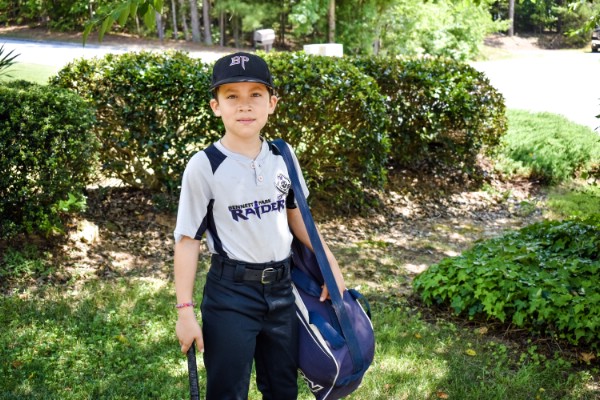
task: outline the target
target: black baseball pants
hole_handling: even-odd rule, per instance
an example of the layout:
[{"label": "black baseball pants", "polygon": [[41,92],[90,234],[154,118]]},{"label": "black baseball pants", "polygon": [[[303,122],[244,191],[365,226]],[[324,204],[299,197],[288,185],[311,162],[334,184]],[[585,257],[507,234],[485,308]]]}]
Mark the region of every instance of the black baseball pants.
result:
[{"label": "black baseball pants", "polygon": [[[213,257],[211,268],[208,274],[201,307],[202,313],[204,345],[204,362],[207,375],[206,400],[247,400],[253,361],[255,365],[257,386],[265,400],[296,400],[298,395],[297,378],[298,340],[297,335],[297,321],[288,263],[285,270],[273,273],[271,266],[252,264],[235,265],[222,263],[218,257]],[[259,268],[264,268],[268,273],[262,273]]]}]

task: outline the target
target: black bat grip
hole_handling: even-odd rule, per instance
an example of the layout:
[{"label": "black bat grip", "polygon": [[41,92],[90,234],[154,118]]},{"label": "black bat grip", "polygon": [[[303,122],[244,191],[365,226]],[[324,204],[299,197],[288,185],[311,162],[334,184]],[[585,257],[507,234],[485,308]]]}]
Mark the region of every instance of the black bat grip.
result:
[{"label": "black bat grip", "polygon": [[189,376],[190,396],[190,400],[199,400],[199,388],[197,367],[195,343],[193,342],[187,352],[188,372]]}]

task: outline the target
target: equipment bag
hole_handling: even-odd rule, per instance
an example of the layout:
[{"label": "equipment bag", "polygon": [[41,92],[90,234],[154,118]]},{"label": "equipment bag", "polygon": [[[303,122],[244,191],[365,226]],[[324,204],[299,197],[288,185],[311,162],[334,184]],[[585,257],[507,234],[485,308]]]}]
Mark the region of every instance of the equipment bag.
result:
[{"label": "equipment bag", "polygon": [[[305,197],[287,144],[280,138],[273,142],[285,160],[292,183],[292,187],[306,226],[314,253],[295,238],[292,247],[292,257],[294,266],[292,272],[297,313],[299,320],[299,370],[317,400],[336,400],[348,395],[358,388],[367,369],[373,361],[375,344],[374,333],[370,318],[370,307],[362,295],[353,289],[347,290],[341,295],[328,261]],[[323,283],[328,287],[331,300],[319,301]],[[363,309],[358,300],[364,301],[367,311]]]}]

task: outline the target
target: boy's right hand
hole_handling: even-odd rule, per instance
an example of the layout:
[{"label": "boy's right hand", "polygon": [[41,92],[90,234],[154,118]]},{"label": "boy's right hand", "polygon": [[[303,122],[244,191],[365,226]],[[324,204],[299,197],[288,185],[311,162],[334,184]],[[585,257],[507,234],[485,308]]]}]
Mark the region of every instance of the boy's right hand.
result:
[{"label": "boy's right hand", "polygon": [[179,310],[179,316],[176,325],[176,333],[181,347],[181,351],[185,354],[191,346],[191,345],[196,340],[196,347],[200,352],[204,352],[204,346],[202,332],[195,315],[193,307],[190,307]]}]

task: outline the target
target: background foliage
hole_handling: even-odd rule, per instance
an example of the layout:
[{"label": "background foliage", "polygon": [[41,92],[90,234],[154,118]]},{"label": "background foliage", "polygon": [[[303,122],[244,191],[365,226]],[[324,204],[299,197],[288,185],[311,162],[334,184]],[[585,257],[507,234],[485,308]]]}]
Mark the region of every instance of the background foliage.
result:
[{"label": "background foliage", "polygon": [[[473,173],[476,155],[483,149],[494,146],[505,132],[504,100],[481,74],[465,64],[445,59],[417,59],[395,60],[381,57],[376,59],[345,57],[341,59],[307,55],[301,52],[273,52],[265,56],[270,65],[281,100],[264,133],[268,139],[282,137],[294,146],[317,203],[326,204],[338,213],[364,212],[376,205],[374,192],[385,187],[388,168],[401,165],[419,167],[427,160],[454,166],[467,173]],[[119,178],[131,186],[172,193],[177,192],[183,170],[191,155],[220,137],[222,129],[218,118],[213,117],[208,105],[211,66],[180,53],[161,54],[131,53],[92,61],[80,60],[65,67],[54,80],[53,84],[73,89],[95,107],[98,121],[93,129],[102,143],[101,158],[105,174]]]},{"label": "background foliage", "polygon": [[20,233],[49,233],[61,227],[60,215],[78,209],[82,206],[81,198],[83,189],[91,180],[97,168],[97,140],[91,133],[91,127],[94,121],[93,111],[79,96],[65,89],[38,85],[23,81],[16,81],[0,86],[0,181],[0,239]]},{"label": "background foliage", "polygon": [[[215,43],[234,47],[253,46],[253,33],[256,29],[272,28],[277,32],[277,47],[298,50],[305,44],[329,42],[329,0],[287,0],[283,1],[231,0],[196,1],[198,13],[193,14],[188,1],[128,0],[67,1],[27,0],[0,0],[0,23],[7,25],[38,25],[58,31],[83,31],[88,20],[96,20],[96,28],[102,33],[109,29],[146,36],[163,36],[195,41],[192,28],[194,20],[202,27],[202,38],[205,43]],[[334,42],[343,43],[346,54],[430,54],[463,60],[476,55],[484,35],[502,29],[504,25],[492,22],[489,3],[469,0],[454,1],[448,0],[423,4],[421,0],[364,0],[358,5],[354,0],[336,0]],[[161,11],[159,19],[152,6],[158,6]],[[201,17],[207,11],[207,19]]]}]

